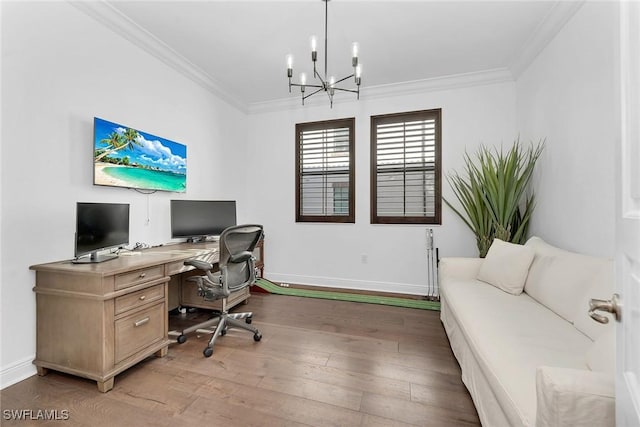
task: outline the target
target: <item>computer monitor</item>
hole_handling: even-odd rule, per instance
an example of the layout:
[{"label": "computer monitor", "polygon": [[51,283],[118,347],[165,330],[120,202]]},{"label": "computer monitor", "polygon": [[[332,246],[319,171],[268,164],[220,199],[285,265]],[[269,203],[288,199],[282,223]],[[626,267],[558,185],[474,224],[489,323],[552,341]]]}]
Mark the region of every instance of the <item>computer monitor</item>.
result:
[{"label": "computer monitor", "polygon": [[[75,258],[73,263],[96,263],[116,258],[117,254],[98,254],[99,251],[127,245],[129,241],[129,204],[107,203],[94,203],[78,202],[76,208]],[[90,254],[88,258],[83,257]]]},{"label": "computer monitor", "polygon": [[171,238],[187,238],[187,241],[194,242],[205,241],[207,236],[219,237],[223,230],[231,226],[236,225],[236,201],[209,200],[170,200],[171,227]]}]

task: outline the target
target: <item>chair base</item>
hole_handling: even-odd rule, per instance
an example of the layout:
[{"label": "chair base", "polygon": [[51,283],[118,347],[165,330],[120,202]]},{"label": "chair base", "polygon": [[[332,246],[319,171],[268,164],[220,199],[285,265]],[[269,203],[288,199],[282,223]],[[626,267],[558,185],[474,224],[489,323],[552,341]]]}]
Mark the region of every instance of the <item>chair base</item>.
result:
[{"label": "chair base", "polygon": [[228,329],[232,327],[246,330],[254,333],[254,341],[260,341],[262,336],[258,329],[251,325],[253,312],[233,313],[222,312],[210,320],[194,325],[180,331],[173,331],[168,334],[172,336],[177,336],[177,342],[180,344],[186,342],[188,334],[196,331],[204,333],[211,333],[212,336],[203,352],[205,357],[210,357],[213,353],[213,346],[220,335],[225,335]]}]

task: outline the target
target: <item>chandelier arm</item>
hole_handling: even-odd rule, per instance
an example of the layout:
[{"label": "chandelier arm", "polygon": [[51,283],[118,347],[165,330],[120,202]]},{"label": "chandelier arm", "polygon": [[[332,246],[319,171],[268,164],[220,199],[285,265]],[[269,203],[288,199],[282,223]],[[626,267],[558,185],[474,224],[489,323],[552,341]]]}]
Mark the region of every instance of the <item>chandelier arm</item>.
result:
[{"label": "chandelier arm", "polygon": [[[303,95],[303,100],[308,98],[322,91],[325,88],[321,87],[319,89],[311,93],[304,96]],[[319,86],[315,86],[313,87],[317,87]]]},{"label": "chandelier arm", "polygon": [[[321,77],[319,73],[316,76],[316,78],[318,78],[322,84],[323,87],[326,87],[327,85],[326,81]],[[325,77],[326,79],[326,74]]]},{"label": "chandelier arm", "polygon": [[310,84],[306,84],[304,85],[296,83],[291,83],[291,86],[299,87],[303,87],[307,88],[307,87],[324,89],[324,86],[320,85]]},{"label": "chandelier arm", "polygon": [[335,81],[334,84],[337,84],[341,82],[351,78],[355,76],[355,74],[351,74],[351,75],[345,77],[340,79],[340,80]]},{"label": "chandelier arm", "polygon": [[358,90],[346,89],[335,87],[334,86],[334,90],[346,92],[356,93],[360,93],[359,92]]}]

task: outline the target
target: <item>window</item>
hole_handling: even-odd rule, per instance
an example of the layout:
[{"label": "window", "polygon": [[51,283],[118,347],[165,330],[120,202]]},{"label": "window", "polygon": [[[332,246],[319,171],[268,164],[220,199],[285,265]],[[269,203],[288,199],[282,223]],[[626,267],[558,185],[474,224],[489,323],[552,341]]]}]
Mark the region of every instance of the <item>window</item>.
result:
[{"label": "window", "polygon": [[371,117],[371,223],[384,223],[401,224],[405,223],[426,224],[441,224],[441,109],[428,110]]},{"label": "window", "polygon": [[296,125],[296,222],[338,222],[351,223],[355,222],[355,207],[354,128],[355,118],[320,122],[302,123]]}]

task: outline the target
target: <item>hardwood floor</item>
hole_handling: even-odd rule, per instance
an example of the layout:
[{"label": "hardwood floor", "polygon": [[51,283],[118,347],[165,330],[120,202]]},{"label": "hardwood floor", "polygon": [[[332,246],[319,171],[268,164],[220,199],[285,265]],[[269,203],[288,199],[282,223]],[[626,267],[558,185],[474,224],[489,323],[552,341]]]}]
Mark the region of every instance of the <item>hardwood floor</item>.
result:
[{"label": "hardwood floor", "polygon": [[[246,305],[239,305],[238,311],[254,311],[254,324],[263,334],[262,342],[255,343],[250,332],[233,330],[218,340],[211,359],[201,355],[209,336],[192,334],[184,345],[173,344],[165,358],[150,358],[117,376],[113,390],[105,394],[98,392],[95,382],[55,372],[43,377],[34,376],[1,391],[2,425],[127,426],[190,426],[194,425],[237,426],[480,426],[478,416],[468,393],[460,378],[460,369],[451,351],[437,312],[377,305],[255,293]],[[40,409],[64,417],[64,411],[68,411],[68,421],[8,420],[7,410],[32,410],[34,418]],[[196,313],[187,315],[189,322],[205,314]],[[187,321],[173,317],[172,322]]]}]

